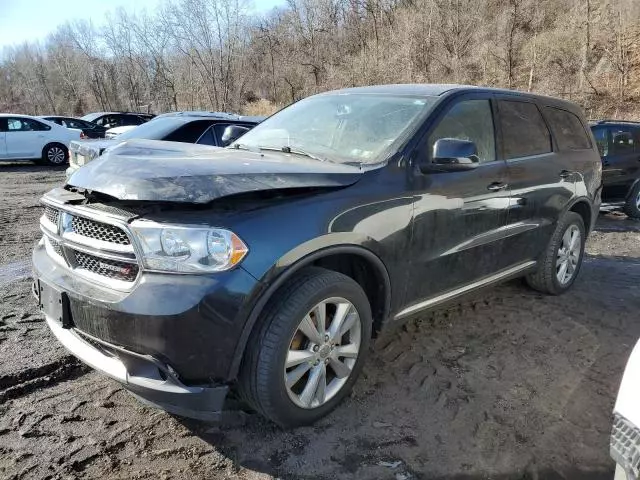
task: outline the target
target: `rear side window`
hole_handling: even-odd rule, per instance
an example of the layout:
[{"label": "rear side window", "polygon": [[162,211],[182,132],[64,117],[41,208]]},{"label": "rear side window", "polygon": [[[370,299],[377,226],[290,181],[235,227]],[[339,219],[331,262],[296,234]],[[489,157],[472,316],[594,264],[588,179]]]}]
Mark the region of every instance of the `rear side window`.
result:
[{"label": "rear side window", "polygon": [[579,118],[574,114],[570,112],[556,108],[550,107],[545,107],[545,112],[551,128],[555,135],[558,145],[561,150],[582,150],[591,148],[591,143]]},{"label": "rear side window", "polygon": [[614,126],[610,127],[611,141],[611,149],[610,154],[615,155],[629,154],[638,151],[638,147],[635,141],[636,137],[634,128],[623,126]]},{"label": "rear side window", "polygon": [[145,121],[144,119],[136,115],[122,115],[121,118],[121,124],[124,125],[139,125],[146,122]]},{"label": "rear side window", "polygon": [[550,133],[536,105],[532,103],[517,101],[509,101],[499,100],[500,122],[502,131],[504,154],[506,159],[510,159],[552,152]]}]

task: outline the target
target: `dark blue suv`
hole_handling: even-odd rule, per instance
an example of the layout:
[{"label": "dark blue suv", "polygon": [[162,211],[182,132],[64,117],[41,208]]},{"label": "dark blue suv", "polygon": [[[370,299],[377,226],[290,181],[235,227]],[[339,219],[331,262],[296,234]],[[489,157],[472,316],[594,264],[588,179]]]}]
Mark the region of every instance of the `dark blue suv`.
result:
[{"label": "dark blue suv", "polygon": [[382,85],[328,92],[306,98],[274,114],[225,148],[145,139],[126,140],[76,172],[64,187],[47,192],[40,224],[43,237],[33,251],[34,293],[52,332],[72,354],[121,383],[143,401],[179,415],[213,420],[236,399],[284,427],[308,424],[331,412],[349,393],[365,362],[372,335],[465,294],[516,277],[525,277],[532,288],[554,296],[568,291],[578,276],[588,234],[592,230],[600,205],[601,161],[580,107],[562,100],[513,91],[449,85]]},{"label": "dark blue suv", "polygon": [[616,120],[601,120],[591,124],[591,128],[597,143],[603,166],[602,176],[603,186],[602,198],[604,202],[618,203],[622,204],[625,212],[629,217],[640,218],[640,122],[636,122]]}]

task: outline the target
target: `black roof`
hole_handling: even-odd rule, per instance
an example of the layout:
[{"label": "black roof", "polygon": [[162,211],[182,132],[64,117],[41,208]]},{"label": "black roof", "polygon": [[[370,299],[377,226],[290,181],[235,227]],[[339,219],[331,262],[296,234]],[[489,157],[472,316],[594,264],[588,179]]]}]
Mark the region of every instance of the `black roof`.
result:
[{"label": "black roof", "polygon": [[561,106],[570,110],[576,110],[580,111],[580,109],[575,103],[554,97],[531,93],[499,88],[468,85],[452,84],[389,84],[385,85],[379,85],[355,87],[325,92],[319,95],[328,94],[349,94],[353,93],[360,94],[387,94],[421,96],[435,96],[444,97],[452,94],[470,92],[483,92],[498,93],[525,97],[530,98],[534,98],[546,104]]}]

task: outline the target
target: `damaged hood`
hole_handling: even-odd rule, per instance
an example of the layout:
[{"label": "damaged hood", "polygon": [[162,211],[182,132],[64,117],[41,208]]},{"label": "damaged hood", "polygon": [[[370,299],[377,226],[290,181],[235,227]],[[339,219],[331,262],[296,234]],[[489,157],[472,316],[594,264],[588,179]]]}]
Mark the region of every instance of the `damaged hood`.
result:
[{"label": "damaged hood", "polygon": [[131,140],[122,143],[108,151],[96,160],[75,172],[68,181],[69,185],[111,196],[121,200],[158,201],[196,203],[207,203],[222,197],[249,192],[282,189],[318,187],[344,187],[357,182],[363,172],[357,167],[318,161],[298,155],[275,152],[254,153],[248,151],[153,140]]}]

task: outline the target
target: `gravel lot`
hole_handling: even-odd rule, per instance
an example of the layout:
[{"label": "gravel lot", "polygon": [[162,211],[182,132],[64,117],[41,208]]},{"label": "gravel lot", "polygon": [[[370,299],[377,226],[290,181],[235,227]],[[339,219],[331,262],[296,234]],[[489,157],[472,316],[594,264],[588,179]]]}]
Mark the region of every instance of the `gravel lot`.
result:
[{"label": "gravel lot", "polygon": [[613,402],[626,359],[640,333],[638,310],[640,306],[640,224],[614,212],[602,216],[587,248],[589,255],[573,291],[561,297],[543,297],[514,282],[483,292],[461,304],[431,314],[378,338],[365,370],[350,399],[316,426],[285,432],[250,414],[242,424],[209,425],[181,419],[143,406],[112,381],[86,369],[63,351],[49,334],[29,294],[29,251],[38,238],[39,196],[63,181],[63,171],[29,165],[5,166],[0,167],[0,297],[0,478],[150,478],[221,478],[238,479],[289,478],[324,479],[487,479],[612,478],[613,464],[607,452]]}]

